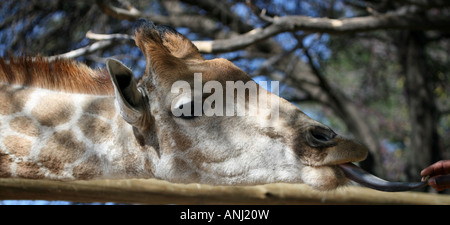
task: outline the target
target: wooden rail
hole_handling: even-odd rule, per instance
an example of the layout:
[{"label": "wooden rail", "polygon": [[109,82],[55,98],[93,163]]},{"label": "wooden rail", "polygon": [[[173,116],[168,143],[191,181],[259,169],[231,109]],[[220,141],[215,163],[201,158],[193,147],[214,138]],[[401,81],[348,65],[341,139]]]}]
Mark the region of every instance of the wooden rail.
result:
[{"label": "wooden rail", "polygon": [[104,180],[78,181],[67,182],[19,179],[6,179],[0,179],[0,199],[56,200],[63,200],[81,202],[106,202],[152,204],[450,204],[450,196],[415,192],[388,193],[355,186],[347,186],[334,191],[324,192],[315,191],[303,184],[284,184],[280,183],[254,186],[215,186],[200,184],[177,184],[155,179]]}]

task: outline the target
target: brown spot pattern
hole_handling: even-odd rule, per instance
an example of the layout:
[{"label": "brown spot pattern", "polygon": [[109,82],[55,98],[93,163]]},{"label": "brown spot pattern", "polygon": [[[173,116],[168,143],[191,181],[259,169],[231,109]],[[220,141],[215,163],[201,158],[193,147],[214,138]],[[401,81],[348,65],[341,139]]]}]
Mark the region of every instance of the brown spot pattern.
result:
[{"label": "brown spot pattern", "polygon": [[17,176],[23,178],[42,179],[46,176],[45,175],[44,172],[41,171],[39,165],[35,164],[37,163],[29,162],[19,162],[18,164],[17,162],[16,172]]},{"label": "brown spot pattern", "polygon": [[11,129],[12,129],[17,132],[20,133],[30,136],[35,137],[39,136],[40,129],[38,125],[29,117],[25,116],[21,116],[15,118],[11,120],[10,125]]},{"label": "brown spot pattern", "polygon": [[99,98],[95,99],[87,104],[84,108],[83,110],[84,112],[93,114],[98,115],[104,117],[108,119],[113,119],[113,118],[116,114],[114,102],[114,98],[109,98],[105,97],[103,98]]},{"label": "brown spot pattern", "polygon": [[[184,177],[185,180],[191,182],[195,182],[199,180],[200,179],[200,175],[192,169],[192,165],[189,164],[185,159],[177,157],[175,157],[174,160],[175,170],[174,174],[183,174],[187,177]],[[186,172],[189,171],[189,172],[187,175]]]},{"label": "brown spot pattern", "polygon": [[61,124],[68,122],[71,118],[72,115],[76,108],[70,103],[72,101],[67,97],[63,97],[60,95],[55,96],[53,95],[48,95],[41,98],[40,103],[32,110],[32,114],[34,118],[36,118],[39,123],[44,126],[54,127]]},{"label": "brown spot pattern", "polygon": [[172,131],[171,136],[175,142],[177,149],[178,150],[185,151],[190,148],[192,147],[192,141],[186,136],[180,132],[173,132]]},{"label": "brown spot pattern", "polygon": [[88,115],[84,115],[79,119],[78,124],[79,126],[85,136],[95,143],[100,143],[104,141],[104,140],[108,140],[112,138],[113,134],[111,128],[111,126],[107,123],[93,116]]},{"label": "brown spot pattern", "polygon": [[145,171],[149,173],[152,178],[154,176],[154,172],[156,168],[155,167],[151,162],[150,160],[146,160],[144,166]]},{"label": "brown spot pattern", "polygon": [[4,153],[0,151],[0,177],[11,177],[10,164],[11,166],[12,161],[11,157],[7,154]]},{"label": "brown spot pattern", "polygon": [[3,143],[9,152],[19,157],[24,157],[29,155],[31,148],[32,142],[29,140],[16,135],[11,135],[6,137],[5,138],[3,142]]},{"label": "brown spot pattern", "polygon": [[167,154],[171,154],[172,152],[172,146],[170,146],[171,140],[170,142],[170,137],[168,133],[165,129],[162,129],[160,135],[158,135],[159,139],[160,147],[161,150],[166,151],[163,153]]},{"label": "brown spot pattern", "polygon": [[78,179],[90,179],[101,176],[102,175],[102,171],[100,170],[99,165],[101,164],[101,160],[98,156],[94,155],[89,157],[86,161],[80,164],[73,169],[73,176]]},{"label": "brown spot pattern", "polygon": [[135,155],[127,154],[123,156],[123,161],[121,161],[121,166],[124,167],[125,170],[128,175],[134,174],[138,174],[140,171],[138,170],[138,166],[137,164],[138,160]]},{"label": "brown spot pattern", "polygon": [[79,159],[86,150],[86,145],[82,142],[78,141],[75,136],[71,131],[65,131],[57,132],[48,140],[47,144],[48,145],[41,149],[39,156],[39,160],[43,166],[47,168],[52,172],[56,174],[60,174],[64,167],[65,163],[73,163],[75,160]]},{"label": "brown spot pattern", "polygon": [[6,85],[0,85],[0,114],[3,115],[9,115],[18,112],[22,111],[23,108],[27,101],[28,97],[32,92],[33,91],[27,88],[22,88],[16,89]]}]

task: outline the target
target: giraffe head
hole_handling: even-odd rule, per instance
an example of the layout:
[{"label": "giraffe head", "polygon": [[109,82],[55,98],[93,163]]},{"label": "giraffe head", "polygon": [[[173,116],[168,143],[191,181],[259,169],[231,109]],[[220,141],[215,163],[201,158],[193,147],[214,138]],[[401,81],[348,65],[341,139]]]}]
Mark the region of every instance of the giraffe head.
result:
[{"label": "giraffe head", "polygon": [[[135,30],[135,41],[145,56],[147,62],[145,73],[140,80],[136,81],[131,70],[116,60],[108,60],[107,67],[115,87],[116,104],[123,119],[133,126],[134,136],[144,148],[150,146],[159,150],[154,173],[156,177],[175,182],[195,182],[222,185],[234,185],[259,184],[276,182],[305,183],[318,190],[330,190],[348,182],[338,164],[364,160],[368,151],[363,145],[338,135],[328,127],[310,118],[289,102],[260,88],[255,92],[249,90],[239,98],[235,89],[226,89],[227,82],[248,84],[248,87],[259,87],[247,74],[230,62],[224,59],[205,60],[191,41],[173,29],[165,26],[157,26],[145,20],[139,20]],[[232,115],[224,113],[231,108],[257,112],[253,115],[238,115],[237,111]],[[176,115],[175,110],[188,109],[190,105],[193,114],[187,115],[185,111],[180,115]],[[200,94],[194,88],[196,82],[201,84],[203,90]],[[270,102],[266,108],[256,106],[264,100]],[[224,110],[222,115],[207,113],[216,109]],[[199,114],[192,110],[198,103],[202,110]],[[258,101],[251,101],[252,92],[258,96]],[[231,95],[235,104],[227,104]],[[209,98],[210,107],[206,107]],[[201,78],[194,76],[201,73]]]}]

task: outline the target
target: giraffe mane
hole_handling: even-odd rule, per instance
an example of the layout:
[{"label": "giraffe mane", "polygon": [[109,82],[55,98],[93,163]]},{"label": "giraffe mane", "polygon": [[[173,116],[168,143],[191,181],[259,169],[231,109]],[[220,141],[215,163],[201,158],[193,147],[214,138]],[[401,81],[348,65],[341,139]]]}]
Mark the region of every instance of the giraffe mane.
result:
[{"label": "giraffe mane", "polygon": [[114,88],[111,82],[110,77],[105,69],[91,69],[86,65],[70,59],[57,58],[51,61],[48,58],[40,56],[35,57],[25,56],[20,57],[10,57],[8,61],[0,57],[0,82],[16,85],[20,85],[40,88],[72,93],[93,94],[100,95],[114,95]]}]

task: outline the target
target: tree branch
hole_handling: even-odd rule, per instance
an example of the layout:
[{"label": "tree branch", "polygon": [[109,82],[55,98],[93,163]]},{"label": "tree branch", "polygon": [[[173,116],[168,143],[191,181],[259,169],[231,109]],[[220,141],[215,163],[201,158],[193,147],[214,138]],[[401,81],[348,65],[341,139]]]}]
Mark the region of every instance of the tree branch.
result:
[{"label": "tree branch", "polygon": [[276,35],[283,32],[306,31],[323,33],[342,34],[354,32],[375,31],[373,30],[388,29],[417,30],[448,30],[450,27],[450,18],[437,16],[429,16],[413,14],[389,13],[379,15],[339,19],[319,18],[315,18],[304,16],[294,16],[274,17],[272,24],[264,28],[257,28],[245,34],[240,35],[224,40],[215,40],[203,45],[208,47],[204,49],[198,48],[202,53],[216,53],[233,51],[241,49]]},{"label": "tree branch", "polygon": [[[320,18],[316,18],[305,16],[292,16],[274,17],[270,19],[272,23],[266,27],[254,29],[244,34],[227,39],[197,42],[199,51],[203,53],[219,53],[239,50],[284,32],[303,31],[338,34],[343,34],[353,32],[361,32],[385,29],[424,30],[449,30],[450,18],[437,15],[409,14],[399,11],[382,14],[360,17],[338,19]],[[187,18],[180,19],[179,14],[175,18],[171,16],[163,16],[143,14],[138,10],[130,6],[128,10],[123,9],[112,6],[109,2],[102,0],[97,0],[97,3],[102,10],[109,15],[121,19],[134,20],[141,17],[146,18],[160,24],[169,24],[176,27],[181,26],[186,26],[192,28],[193,24],[197,24],[192,20],[198,21],[192,16],[183,15]],[[202,24],[200,27],[206,28],[207,24]],[[208,28],[210,31],[218,27]]]},{"label": "tree branch", "polygon": [[250,31],[254,27],[242,21],[240,17],[236,13],[231,10],[231,6],[225,1],[207,0],[181,0],[182,2],[199,7],[205,10],[208,16],[215,19],[224,24],[226,24],[232,29],[240,33],[244,33]]},{"label": "tree branch", "polygon": [[94,53],[94,52],[102,50],[115,45],[115,44],[120,43],[128,42],[134,44],[134,37],[130,35],[124,34],[97,34],[90,31],[86,32],[86,37],[93,40],[97,41],[84,47],[77,49],[61,54],[53,56],[49,56],[47,60],[52,61],[58,58],[74,58]]},{"label": "tree branch", "polygon": [[140,18],[144,18],[149,20],[156,24],[160,24],[169,25],[175,27],[189,27],[193,32],[206,33],[215,33],[221,30],[220,29],[215,22],[210,20],[201,15],[170,15],[166,16],[158,15],[152,15],[145,13],[143,13],[131,6],[126,7],[129,9],[124,9],[112,6],[110,1],[102,0],[96,0],[97,4],[102,11],[106,14],[112,17],[119,19],[123,19],[127,20],[132,21],[136,20]]},{"label": "tree branch", "polygon": [[134,37],[130,35],[126,34],[101,34],[93,33],[92,31],[88,31],[86,34],[86,37],[92,40],[96,40],[98,41],[102,40],[121,41],[133,41],[134,43]]},{"label": "tree branch", "polygon": [[130,5],[125,9],[119,8],[114,6],[110,4],[110,1],[100,0],[95,1],[102,11],[111,16],[116,18],[128,20],[135,20],[138,18],[142,17],[143,14],[138,10]]},{"label": "tree branch", "polygon": [[260,75],[270,67],[271,67],[277,63],[282,59],[285,57],[290,55],[291,54],[300,47],[301,47],[301,44],[299,42],[298,44],[291,49],[292,50],[282,52],[282,53],[275,55],[269,58],[258,68],[253,72],[251,76],[256,76]]},{"label": "tree branch", "polygon": [[253,4],[251,0],[247,0],[245,1],[247,5],[257,17],[263,21],[270,23],[274,22],[272,16],[266,15],[268,14],[266,9],[261,9],[254,4]]},{"label": "tree branch", "polygon": [[48,60],[51,61],[55,60],[57,58],[74,58],[92,53],[106,48],[112,46],[114,42],[111,40],[104,40],[102,41],[98,41],[89,45],[86,46],[72,51],[57,55],[48,57]]}]

